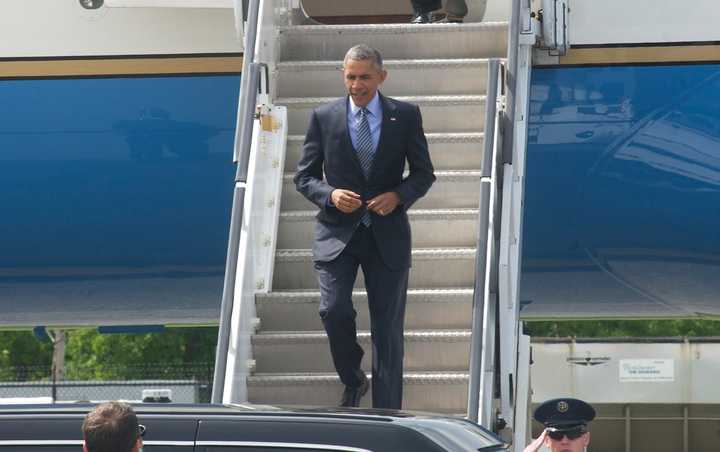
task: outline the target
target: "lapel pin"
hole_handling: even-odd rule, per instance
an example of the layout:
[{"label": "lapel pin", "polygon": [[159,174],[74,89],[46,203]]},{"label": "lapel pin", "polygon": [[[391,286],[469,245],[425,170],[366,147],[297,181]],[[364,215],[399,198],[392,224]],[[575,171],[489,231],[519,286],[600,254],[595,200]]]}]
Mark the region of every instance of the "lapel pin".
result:
[{"label": "lapel pin", "polygon": [[391,122],[392,121],[396,121],[396,118],[394,117],[390,117]]}]

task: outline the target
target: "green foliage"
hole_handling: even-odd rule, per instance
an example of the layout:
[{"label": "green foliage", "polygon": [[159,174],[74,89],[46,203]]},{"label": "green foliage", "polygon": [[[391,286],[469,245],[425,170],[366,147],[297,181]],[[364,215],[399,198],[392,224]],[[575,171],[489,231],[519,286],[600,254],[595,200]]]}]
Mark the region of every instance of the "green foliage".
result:
[{"label": "green foliage", "polygon": [[0,380],[6,381],[10,380],[15,381],[36,380],[47,376],[47,368],[50,364],[52,355],[52,344],[38,341],[30,331],[9,331],[0,333]]},{"label": "green foliage", "polygon": [[195,328],[191,329],[172,329],[162,333],[134,334],[100,334],[95,330],[78,330],[70,332],[66,353],[67,378],[72,379],[95,379],[99,380],[157,378],[177,378],[178,369],[183,369],[202,363],[196,371],[203,373],[197,378],[207,378],[207,368],[213,365],[217,332],[217,328]]},{"label": "green foliage", "polygon": [[[136,334],[99,334],[95,329],[73,330],[66,332],[66,379],[112,380],[193,378],[209,380],[214,364],[217,328],[179,328],[160,333]],[[38,341],[31,332],[0,332],[0,381],[18,381],[48,379],[52,362],[52,344]]]},{"label": "green foliage", "polygon": [[635,337],[720,336],[720,321],[704,320],[619,320],[615,321],[571,321],[555,322],[551,321],[539,322],[525,322],[525,329],[526,333],[536,337]]}]

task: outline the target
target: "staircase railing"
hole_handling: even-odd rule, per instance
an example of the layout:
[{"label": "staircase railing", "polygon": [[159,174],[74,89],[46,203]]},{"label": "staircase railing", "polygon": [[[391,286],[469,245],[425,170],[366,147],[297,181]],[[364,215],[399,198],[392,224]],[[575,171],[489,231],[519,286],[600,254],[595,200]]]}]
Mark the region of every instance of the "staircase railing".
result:
[{"label": "staircase railing", "polygon": [[[507,71],[502,72],[503,77],[498,80],[502,65],[491,61],[488,84],[479,223],[479,229],[473,311],[470,377],[468,399],[468,417],[489,429],[513,438],[513,450],[521,450],[526,436],[529,383],[529,341],[521,334],[519,310],[522,240],[522,216],[532,53],[539,36],[539,25],[531,12],[531,0],[514,0],[509,29]],[[500,94],[498,86],[506,90]],[[495,108],[502,104],[500,111]]]},{"label": "staircase railing", "polygon": [[[273,270],[276,231],[278,219],[287,130],[287,110],[283,107],[274,107],[271,101],[268,63],[273,64],[273,54],[257,53],[267,62],[255,62],[256,54],[255,48],[265,22],[272,19],[273,1],[265,1],[261,14],[261,0],[249,0],[247,22],[244,28],[244,56],[240,87],[235,143],[235,159],[237,163],[224,283],[219,323],[218,341],[211,402],[216,403],[247,401],[247,379],[253,366],[250,338],[257,326],[254,299],[255,293],[270,289]],[[245,0],[237,0],[236,5],[236,17],[243,17],[242,11],[238,12]]]},{"label": "staircase railing", "polygon": [[250,0],[248,7],[247,27],[242,27],[243,9],[242,3],[236,3],[235,12],[235,20],[241,25],[236,28],[244,33],[243,59],[235,140],[234,160],[239,163],[237,167],[231,215],[227,256],[219,323],[218,341],[211,399],[212,403],[220,403],[223,397],[229,345],[231,320],[233,310],[239,248],[249,162],[255,109],[260,72],[258,66],[253,66],[257,33],[259,6],[260,0]]},{"label": "staircase railing", "polygon": [[[499,128],[502,115],[503,77],[504,67],[498,59],[491,59],[488,64],[488,74],[485,111],[484,144],[482,157],[478,227],[477,250],[475,264],[475,279],[473,301],[472,334],[470,360],[470,376],[468,392],[468,418],[492,429],[491,408],[485,405],[485,399],[492,401],[493,397],[492,384],[489,389],[491,393],[486,397],[488,388],[481,383],[488,381],[488,377],[482,378],[484,372],[493,371],[494,351],[494,336],[484,337],[489,333],[494,331],[494,327],[497,298],[497,283],[492,280],[497,275],[496,238],[496,209],[499,184],[498,168],[502,165],[498,158],[501,154],[502,146]],[[482,410],[480,404],[483,400]]]}]

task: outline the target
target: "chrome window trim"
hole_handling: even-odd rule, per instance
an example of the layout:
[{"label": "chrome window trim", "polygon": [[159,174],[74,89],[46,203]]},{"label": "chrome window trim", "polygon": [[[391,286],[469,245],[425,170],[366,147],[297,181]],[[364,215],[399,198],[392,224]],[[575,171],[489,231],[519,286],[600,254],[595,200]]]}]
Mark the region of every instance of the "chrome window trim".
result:
[{"label": "chrome window trim", "polygon": [[60,445],[67,446],[65,445],[79,446],[83,446],[83,440],[0,440],[0,446],[53,446]]},{"label": "chrome window trim", "polygon": [[[83,440],[0,440],[0,446],[83,446]],[[151,446],[183,446],[194,447],[195,443],[192,441],[143,441],[144,445]]]},{"label": "chrome window trim", "polygon": [[371,450],[346,446],[342,446],[323,444],[295,443],[289,442],[262,442],[240,441],[199,441],[195,444],[198,446],[217,446],[221,447],[226,446],[249,447],[289,448],[302,449],[317,449],[330,451],[353,452],[372,452]]}]

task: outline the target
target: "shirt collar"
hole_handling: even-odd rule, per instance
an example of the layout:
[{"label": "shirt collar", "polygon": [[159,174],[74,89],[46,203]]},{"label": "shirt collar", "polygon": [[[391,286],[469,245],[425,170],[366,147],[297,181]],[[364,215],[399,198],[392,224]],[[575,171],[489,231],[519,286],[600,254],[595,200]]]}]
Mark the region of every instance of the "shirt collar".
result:
[{"label": "shirt collar", "polygon": [[[370,113],[371,115],[379,118],[382,114],[379,95],[379,91],[376,91],[375,95],[368,104],[366,108]],[[348,95],[350,108],[353,116],[357,116],[360,107],[354,104],[352,97]]]}]

